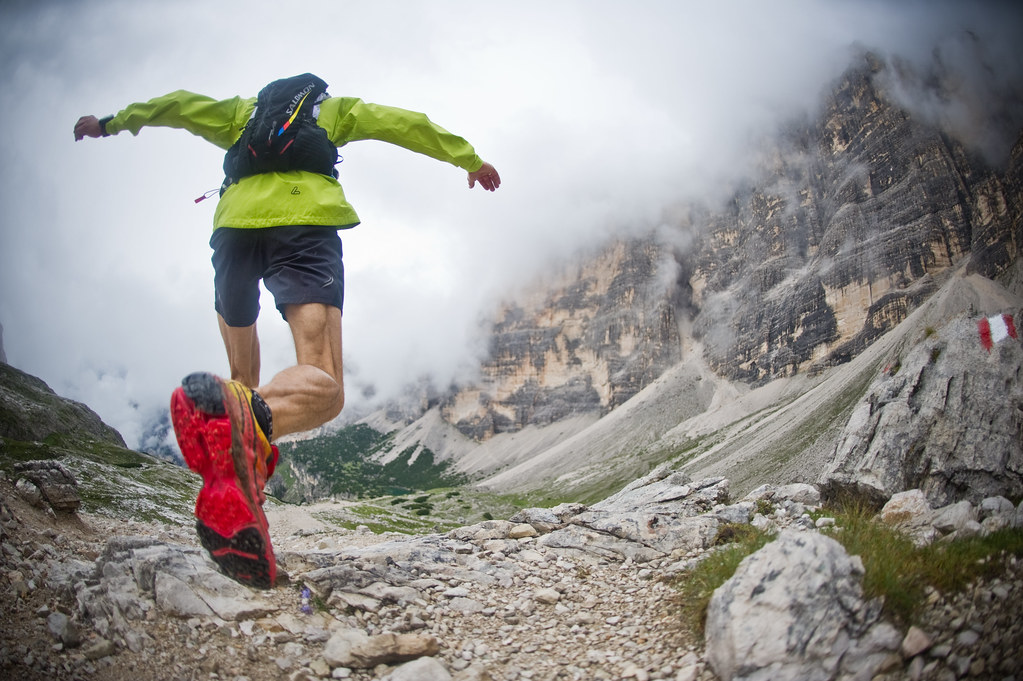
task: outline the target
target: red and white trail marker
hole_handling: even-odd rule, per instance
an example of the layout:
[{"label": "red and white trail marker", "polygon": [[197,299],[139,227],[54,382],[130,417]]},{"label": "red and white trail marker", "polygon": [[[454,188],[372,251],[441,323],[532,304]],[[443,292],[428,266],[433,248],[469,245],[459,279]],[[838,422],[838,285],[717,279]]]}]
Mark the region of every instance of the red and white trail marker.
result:
[{"label": "red and white trail marker", "polygon": [[1007,338],[1017,339],[1018,337],[1014,322],[1012,315],[1005,314],[982,319],[978,323],[978,327],[982,346],[987,350],[990,351],[993,345]]}]

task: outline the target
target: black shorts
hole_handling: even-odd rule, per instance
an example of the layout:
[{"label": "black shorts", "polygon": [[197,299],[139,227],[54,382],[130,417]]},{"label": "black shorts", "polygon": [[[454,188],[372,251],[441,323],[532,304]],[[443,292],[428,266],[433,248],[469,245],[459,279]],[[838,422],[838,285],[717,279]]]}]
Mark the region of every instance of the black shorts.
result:
[{"label": "black shorts", "polygon": [[341,240],[335,228],[318,226],[283,226],[257,229],[217,228],[209,241],[213,251],[212,261],[215,272],[215,309],[231,327],[243,327],[255,323],[259,313],[260,279],[274,296],[277,309],[285,316],[285,306],[290,304],[321,303],[343,309],[344,277]]}]

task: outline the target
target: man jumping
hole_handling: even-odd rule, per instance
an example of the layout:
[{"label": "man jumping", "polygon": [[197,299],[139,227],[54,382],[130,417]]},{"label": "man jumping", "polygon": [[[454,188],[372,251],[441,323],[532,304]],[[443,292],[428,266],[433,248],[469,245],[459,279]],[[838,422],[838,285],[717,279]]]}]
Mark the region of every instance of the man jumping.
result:
[{"label": "man jumping", "polygon": [[[265,589],[275,585],[276,563],[263,510],[264,488],[277,463],[276,438],[316,427],[338,416],[344,405],[341,328],[344,288],[341,240],[338,231],[360,223],[329,163],[306,167],[300,159],[286,168],[254,164],[242,173],[232,173],[240,162],[265,156],[264,141],[240,140],[272,106],[272,88],[308,81],[310,85],[296,91],[280,127],[299,126],[298,114],[309,117],[312,133],[296,139],[296,145],[280,144],[282,159],[303,145],[303,140],[325,137],[333,151],[349,142],[370,139],[388,142],[456,166],[468,172],[468,185],[494,192],[501,184],[496,168],[482,160],[468,142],[433,123],[426,115],[349,97],[311,96],[327,86],[309,73],[269,84],[258,98],[215,99],[181,90],[141,103],[130,104],[113,117],[82,116],[74,127],[75,141],[159,126],[183,129],[229,151],[224,165],[228,176],[215,212],[212,238],[215,306],[230,368],[230,381],[206,372],[187,375],[171,397],[171,415],[179,445],[188,466],[204,478],[195,506],[199,540],[225,573],[240,582]],[[260,279],[274,296],[275,304],[291,329],[297,361],[260,386],[260,349],[256,330]],[[285,130],[273,133],[285,140]]]}]

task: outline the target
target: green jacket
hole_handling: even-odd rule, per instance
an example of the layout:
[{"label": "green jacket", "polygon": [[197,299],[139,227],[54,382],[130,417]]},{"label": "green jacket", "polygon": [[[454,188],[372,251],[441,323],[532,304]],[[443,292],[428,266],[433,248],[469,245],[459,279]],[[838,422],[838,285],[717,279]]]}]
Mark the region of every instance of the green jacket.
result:
[{"label": "green jacket", "polygon": [[[346,199],[341,185],[333,177],[302,171],[290,171],[259,174],[247,177],[226,189],[214,214],[214,227],[259,228],[287,225],[323,225],[341,229],[353,227],[359,223],[358,215]],[[483,162],[468,142],[436,125],[424,114],[398,108],[368,103],[356,98],[332,97],[321,103],[317,123],[326,130],[331,141],[340,147],[352,141],[371,139],[388,142],[451,164],[470,172],[478,170]],[[127,130],[136,136],[143,127],[161,126],[184,129],[226,150],[237,140],[255,108],[256,99],[238,97],[220,100],[181,90],[144,102],[131,104],[105,123],[108,135]]]}]

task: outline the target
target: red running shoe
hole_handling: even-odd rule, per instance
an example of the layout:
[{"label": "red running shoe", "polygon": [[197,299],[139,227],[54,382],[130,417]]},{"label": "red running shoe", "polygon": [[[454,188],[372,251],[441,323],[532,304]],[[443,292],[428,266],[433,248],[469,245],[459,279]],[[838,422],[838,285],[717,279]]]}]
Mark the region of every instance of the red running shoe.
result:
[{"label": "red running shoe", "polygon": [[187,465],[204,478],[196,503],[197,531],[202,544],[225,574],[244,584],[260,588],[272,588],[275,582],[277,569],[266,518],[262,510],[268,463],[276,464],[276,452],[254,418],[252,407],[252,391],[237,381],[226,381],[207,373],[195,373],[186,377],[171,397],[171,415],[178,442]]}]

